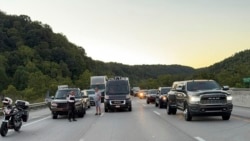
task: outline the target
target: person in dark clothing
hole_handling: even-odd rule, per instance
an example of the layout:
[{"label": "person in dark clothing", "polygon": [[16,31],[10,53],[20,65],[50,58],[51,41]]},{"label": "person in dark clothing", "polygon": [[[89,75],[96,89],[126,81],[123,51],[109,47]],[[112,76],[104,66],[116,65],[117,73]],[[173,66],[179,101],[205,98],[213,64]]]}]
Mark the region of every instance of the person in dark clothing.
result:
[{"label": "person in dark clothing", "polygon": [[73,91],[72,90],[67,98],[68,106],[68,119],[71,123],[71,119],[73,118],[73,121],[76,121],[75,116],[75,92]]}]

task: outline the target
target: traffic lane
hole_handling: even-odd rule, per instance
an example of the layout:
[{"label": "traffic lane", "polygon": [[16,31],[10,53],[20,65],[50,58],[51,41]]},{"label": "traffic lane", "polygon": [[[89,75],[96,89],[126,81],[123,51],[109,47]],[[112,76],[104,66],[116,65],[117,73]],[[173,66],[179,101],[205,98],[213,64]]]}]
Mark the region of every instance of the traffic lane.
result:
[{"label": "traffic lane", "polygon": [[75,118],[78,120],[75,122],[69,122],[67,118],[67,116],[61,116],[60,115],[58,119],[52,119],[52,117],[49,111],[45,109],[41,110],[41,114],[43,111],[48,114],[45,118],[43,113],[40,117],[41,118],[37,117],[39,114],[40,110],[35,112],[31,112],[31,117],[33,116],[36,118],[33,118],[26,123],[24,123],[20,131],[21,132],[14,132],[14,130],[9,130],[9,131],[6,137],[0,137],[4,139],[4,140],[13,141],[19,140],[20,141],[56,141],[60,140],[61,141],[79,141],[81,137],[95,122],[99,117],[95,117],[94,115],[94,108],[92,108],[93,110],[88,110],[86,111],[87,113],[84,118]]},{"label": "traffic lane", "polygon": [[205,117],[193,117],[193,120],[189,122],[185,121],[183,114],[183,112],[178,110],[176,115],[167,115],[166,110],[167,109],[161,109],[157,108],[152,104],[150,105],[144,104],[144,101],[138,100],[138,104],[139,103],[144,106],[144,108],[159,116],[161,120],[166,120],[164,121],[168,122],[183,132],[184,132],[199,141],[208,141],[221,140],[240,141],[238,140],[244,141],[248,141],[250,137],[249,133],[250,129],[250,120],[249,120],[245,118],[240,118],[236,116],[231,116],[230,120],[226,121],[222,120],[221,116]]},{"label": "traffic lane", "polygon": [[133,109],[131,112],[127,111],[119,111],[104,113],[104,115],[100,117],[94,125],[82,136],[81,140],[84,141],[100,140],[105,141],[126,141],[130,140],[145,141],[184,141],[182,140],[189,141],[193,141],[194,139],[173,126],[167,122],[160,120],[158,116],[153,113],[149,110],[145,110],[144,106],[136,102],[136,98],[133,103]]},{"label": "traffic lane", "polygon": [[250,119],[250,108],[246,107],[234,106],[233,109],[232,114],[236,116],[243,117],[241,118],[246,118]]}]

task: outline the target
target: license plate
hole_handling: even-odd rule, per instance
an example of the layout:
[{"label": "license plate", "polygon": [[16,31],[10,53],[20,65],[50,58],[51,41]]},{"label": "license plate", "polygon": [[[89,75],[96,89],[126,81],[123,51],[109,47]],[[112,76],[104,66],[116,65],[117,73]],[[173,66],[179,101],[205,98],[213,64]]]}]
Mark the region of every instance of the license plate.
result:
[{"label": "license plate", "polygon": [[120,105],[117,105],[114,107],[119,108],[120,108]]}]

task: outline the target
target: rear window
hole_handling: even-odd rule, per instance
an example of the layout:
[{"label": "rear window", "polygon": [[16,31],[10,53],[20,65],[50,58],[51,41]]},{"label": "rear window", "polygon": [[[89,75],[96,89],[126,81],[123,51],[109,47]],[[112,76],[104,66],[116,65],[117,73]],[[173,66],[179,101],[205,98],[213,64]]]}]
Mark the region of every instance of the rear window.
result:
[{"label": "rear window", "polygon": [[157,91],[159,91],[155,89],[154,90],[150,90],[149,89],[148,94],[157,94]]}]

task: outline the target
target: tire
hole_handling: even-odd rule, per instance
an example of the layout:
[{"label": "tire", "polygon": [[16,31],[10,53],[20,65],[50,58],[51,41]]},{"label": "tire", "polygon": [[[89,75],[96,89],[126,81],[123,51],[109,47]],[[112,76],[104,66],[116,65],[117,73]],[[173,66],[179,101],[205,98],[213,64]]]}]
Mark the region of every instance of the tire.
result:
[{"label": "tire", "polygon": [[81,112],[78,113],[78,117],[83,118],[85,114],[86,113],[85,108],[82,108]]},{"label": "tire", "polygon": [[108,112],[108,108],[104,107],[104,111],[107,112]]},{"label": "tire", "polygon": [[169,105],[166,106],[169,107],[165,110],[167,110],[167,114],[170,115],[171,115],[173,110],[172,109]]},{"label": "tire", "polygon": [[222,119],[225,120],[229,120],[231,115],[232,114],[227,114],[229,115],[222,115]]},{"label": "tire", "polygon": [[128,110],[129,111],[131,112],[132,111],[132,107],[129,107]]},{"label": "tire", "polygon": [[18,126],[14,125],[14,130],[17,132],[21,129],[22,123],[21,121],[17,121],[20,123],[13,123],[15,124],[19,124],[17,125]]},{"label": "tire", "polygon": [[191,121],[192,119],[192,117],[189,110],[189,108],[186,104],[184,112],[184,116],[186,121]]},{"label": "tire", "polygon": [[55,119],[59,118],[58,117],[58,115],[56,114],[52,114],[52,118]]},{"label": "tire", "polygon": [[156,101],[155,103],[155,107],[158,107],[158,103]]},{"label": "tire", "polygon": [[1,136],[4,136],[2,137],[6,136],[7,132],[8,134],[8,129],[6,121],[5,123],[4,121],[1,125],[0,132]]}]

